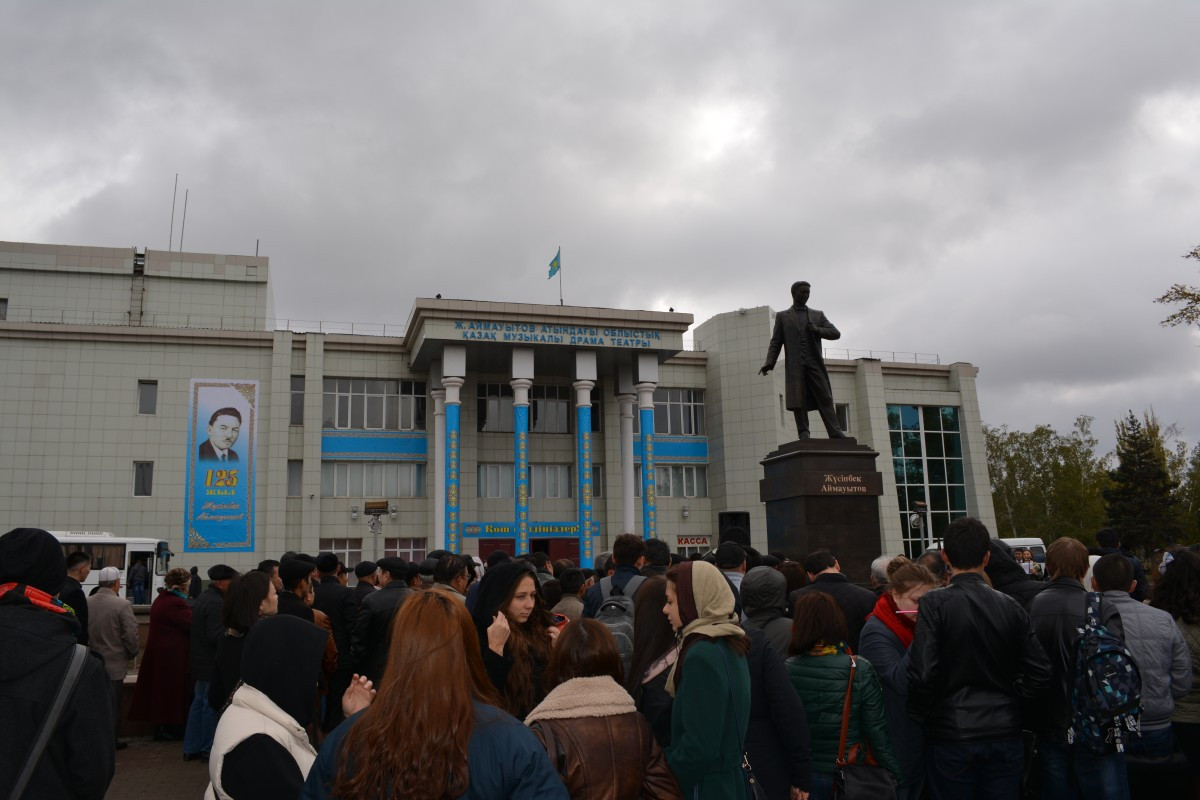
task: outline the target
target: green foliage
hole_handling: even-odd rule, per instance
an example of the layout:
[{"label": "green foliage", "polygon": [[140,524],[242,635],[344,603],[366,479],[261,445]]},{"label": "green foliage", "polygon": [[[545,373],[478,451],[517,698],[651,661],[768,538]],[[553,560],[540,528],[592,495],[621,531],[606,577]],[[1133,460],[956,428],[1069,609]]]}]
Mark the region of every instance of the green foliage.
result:
[{"label": "green foliage", "polygon": [[1181,521],[1184,530],[1183,542],[1195,542],[1200,540],[1200,444],[1196,444],[1186,458],[1178,492]]},{"label": "green foliage", "polygon": [[1102,491],[1109,485],[1108,456],[1096,454],[1097,441],[1091,432],[1093,417],[1079,416],[1069,434],[1063,435],[1047,425],[1039,425],[1032,432],[1011,431],[1005,426],[984,428],[988,466],[999,537],[1039,537],[1048,542],[1063,535],[1091,542],[1096,530],[1104,526],[1106,514]]},{"label": "green foliage", "polygon": [[1147,412],[1140,421],[1131,410],[1127,417],[1116,422],[1117,444],[1116,448],[1117,466],[1111,473],[1112,486],[1103,492],[1110,525],[1120,532],[1123,545],[1135,550],[1146,552],[1177,542],[1183,534],[1180,511],[1179,480],[1172,476],[1171,462],[1161,427],[1152,413]]},{"label": "green foliage", "polygon": [[[1171,286],[1167,292],[1154,301],[1158,304],[1183,304],[1182,308],[1174,312],[1160,323],[1165,327],[1196,324],[1200,327],[1200,287],[1192,286],[1178,283]],[[1200,260],[1200,246],[1198,246],[1183,257]]]}]

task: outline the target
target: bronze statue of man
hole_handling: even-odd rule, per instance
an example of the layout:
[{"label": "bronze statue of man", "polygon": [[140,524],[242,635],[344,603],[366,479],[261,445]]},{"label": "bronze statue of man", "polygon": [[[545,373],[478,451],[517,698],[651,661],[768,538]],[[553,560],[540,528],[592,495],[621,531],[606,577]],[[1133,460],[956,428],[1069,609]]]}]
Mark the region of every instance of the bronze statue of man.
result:
[{"label": "bronze statue of man", "polygon": [[810,283],[801,280],[791,286],[793,306],[777,314],[766,360],[758,374],[765,375],[774,368],[782,347],[786,346],[786,407],[794,413],[799,439],[809,438],[808,411],[819,410],[829,438],[849,438],[839,427],[833,400],[830,382],[823,360],[821,339],[835,340],[840,338],[840,333],[822,312],[807,306],[810,293]]}]

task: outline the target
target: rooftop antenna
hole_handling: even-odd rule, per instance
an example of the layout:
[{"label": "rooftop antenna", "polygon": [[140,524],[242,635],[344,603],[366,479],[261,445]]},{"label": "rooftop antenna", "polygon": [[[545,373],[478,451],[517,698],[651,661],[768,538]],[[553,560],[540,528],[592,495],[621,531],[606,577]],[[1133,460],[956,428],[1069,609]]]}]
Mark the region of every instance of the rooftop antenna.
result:
[{"label": "rooftop antenna", "polygon": [[259,248],[260,240],[256,238],[256,249],[255,256],[258,257],[259,255]]},{"label": "rooftop antenna", "polygon": [[172,209],[168,251],[169,253],[173,248],[173,227],[176,203],[177,196],[178,174],[177,172],[175,175],[175,183],[173,193]]},{"label": "rooftop antenna", "polygon": [[185,203],[183,211],[183,216],[181,224],[181,235],[180,252],[183,252],[183,243],[184,233],[186,226],[186,218],[189,190],[185,188]]}]

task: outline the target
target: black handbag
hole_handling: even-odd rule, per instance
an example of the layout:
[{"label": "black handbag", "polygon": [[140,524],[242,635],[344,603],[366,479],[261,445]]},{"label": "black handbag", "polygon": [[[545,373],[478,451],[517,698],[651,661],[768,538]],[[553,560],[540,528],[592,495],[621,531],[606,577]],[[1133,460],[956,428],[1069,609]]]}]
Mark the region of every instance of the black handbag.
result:
[{"label": "black handbag", "polygon": [[[742,754],[741,767],[746,788],[746,794],[747,800],[768,800],[765,791],[758,782],[754,774],[745,749],[744,740],[739,732],[739,748]],[[735,723],[736,721],[736,704],[732,686],[732,678],[726,648],[722,647],[722,654],[727,673],[727,682],[730,692],[731,706],[735,711]]]},{"label": "black handbag", "polygon": [[[835,762],[833,793],[834,800],[896,800],[897,796],[895,781],[888,771],[877,764],[869,749],[862,750],[862,745],[855,743],[847,753],[846,743],[852,700],[852,692],[856,668],[856,657],[851,655],[850,674],[843,705],[842,721],[837,758]],[[858,763],[860,759],[859,752],[863,752],[862,763]]]}]

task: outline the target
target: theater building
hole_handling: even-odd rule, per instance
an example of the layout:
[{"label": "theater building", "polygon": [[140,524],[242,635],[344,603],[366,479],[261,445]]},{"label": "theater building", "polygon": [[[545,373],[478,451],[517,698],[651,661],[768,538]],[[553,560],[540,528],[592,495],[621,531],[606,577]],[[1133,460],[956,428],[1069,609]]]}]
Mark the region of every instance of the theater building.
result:
[{"label": "theater building", "polygon": [[[0,242],[0,511],[5,525],[166,537],[185,566],[226,562],[243,568],[285,551],[334,550],[348,563],[395,554],[412,559],[440,547],[470,553],[545,550],[555,557],[590,559],[624,530],[657,537],[683,552],[714,547],[722,529],[741,528],[756,548],[766,549],[765,513],[757,495],[763,456],[796,435],[790,413],[783,406],[783,367],[759,377],[775,315],[768,306],[731,310],[697,325],[689,313],[420,298],[396,325],[302,324],[275,319],[267,258]],[[881,552],[918,551],[957,516],[974,515],[994,526],[973,366],[924,356],[825,351],[840,418],[850,434],[879,452]]]}]

